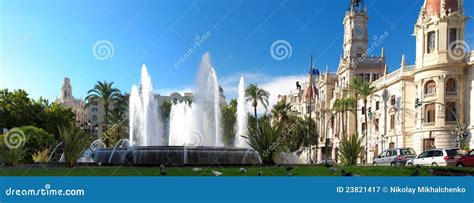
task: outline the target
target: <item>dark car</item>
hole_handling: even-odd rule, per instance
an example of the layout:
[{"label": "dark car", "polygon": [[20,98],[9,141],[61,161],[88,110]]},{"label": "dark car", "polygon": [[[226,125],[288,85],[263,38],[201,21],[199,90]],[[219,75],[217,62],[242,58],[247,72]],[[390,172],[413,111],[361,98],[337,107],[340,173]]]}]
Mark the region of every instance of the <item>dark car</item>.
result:
[{"label": "dark car", "polygon": [[472,150],[465,155],[458,159],[456,165],[458,167],[474,167],[474,150]]}]

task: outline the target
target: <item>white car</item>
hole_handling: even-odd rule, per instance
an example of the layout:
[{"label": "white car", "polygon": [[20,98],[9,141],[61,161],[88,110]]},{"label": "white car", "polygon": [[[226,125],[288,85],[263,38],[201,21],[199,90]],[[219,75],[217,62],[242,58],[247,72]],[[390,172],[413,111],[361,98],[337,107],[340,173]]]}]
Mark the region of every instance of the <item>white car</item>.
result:
[{"label": "white car", "polygon": [[407,161],[407,166],[455,166],[457,159],[459,159],[462,155],[462,151],[458,149],[432,149],[426,151],[422,153],[417,157]]}]

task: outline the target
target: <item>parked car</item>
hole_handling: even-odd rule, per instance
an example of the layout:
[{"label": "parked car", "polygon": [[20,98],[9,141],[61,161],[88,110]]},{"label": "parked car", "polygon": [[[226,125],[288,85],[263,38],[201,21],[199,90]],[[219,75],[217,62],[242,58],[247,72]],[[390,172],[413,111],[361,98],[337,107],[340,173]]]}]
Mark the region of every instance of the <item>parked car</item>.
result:
[{"label": "parked car", "polygon": [[373,164],[374,166],[385,165],[389,165],[393,166],[396,165],[400,165],[404,166],[407,162],[408,160],[413,159],[416,155],[415,151],[411,148],[397,148],[395,149],[389,149],[385,150],[378,156],[374,159]]},{"label": "parked car", "polygon": [[458,167],[474,167],[474,150],[472,150],[457,160],[456,165]]},{"label": "parked car", "polygon": [[457,149],[432,149],[423,152],[419,156],[408,161],[407,164],[409,166],[455,166],[457,161],[462,155],[463,154],[461,150]]}]

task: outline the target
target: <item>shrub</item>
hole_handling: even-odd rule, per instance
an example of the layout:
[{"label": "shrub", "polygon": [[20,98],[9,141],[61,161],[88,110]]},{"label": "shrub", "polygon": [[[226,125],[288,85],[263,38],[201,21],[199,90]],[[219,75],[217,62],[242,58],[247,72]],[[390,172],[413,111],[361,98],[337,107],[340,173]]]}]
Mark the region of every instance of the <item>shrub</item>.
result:
[{"label": "shrub", "polygon": [[6,146],[3,141],[4,136],[0,136],[0,159],[3,160],[5,166],[13,166],[17,164],[22,160],[24,156],[24,152],[22,147],[16,148],[12,148],[12,149]]},{"label": "shrub", "polygon": [[69,168],[75,166],[77,161],[83,152],[89,145],[91,141],[91,137],[84,132],[80,129],[74,126],[67,127],[59,127],[59,134],[63,142],[62,146],[63,152],[66,160],[66,164]]},{"label": "shrub", "polygon": [[54,135],[50,134],[44,130],[43,129],[32,126],[23,126],[19,128],[24,134],[26,138],[26,140],[24,148],[25,155],[24,160],[25,163],[33,163],[33,157],[32,159],[33,154],[39,152],[37,151],[43,150],[52,146],[56,145],[57,141],[55,140]]},{"label": "shrub", "polygon": [[38,151],[32,155],[32,158],[33,162],[37,163],[42,162],[46,162],[48,161],[49,153],[49,148],[45,148],[42,150]]},{"label": "shrub", "polygon": [[364,137],[360,137],[356,134],[354,134],[350,136],[349,137],[345,136],[342,137],[339,147],[339,152],[341,157],[341,161],[343,165],[349,166],[353,166],[357,165],[357,160],[361,155],[364,150],[362,146],[363,138]]},{"label": "shrub", "polygon": [[248,139],[248,144],[259,153],[263,164],[269,165],[273,165],[275,156],[279,154],[282,150],[282,146],[281,146],[285,139],[283,135],[281,125],[271,126],[271,125],[268,119],[260,120],[258,127],[254,125],[248,127],[248,136],[243,136]]}]

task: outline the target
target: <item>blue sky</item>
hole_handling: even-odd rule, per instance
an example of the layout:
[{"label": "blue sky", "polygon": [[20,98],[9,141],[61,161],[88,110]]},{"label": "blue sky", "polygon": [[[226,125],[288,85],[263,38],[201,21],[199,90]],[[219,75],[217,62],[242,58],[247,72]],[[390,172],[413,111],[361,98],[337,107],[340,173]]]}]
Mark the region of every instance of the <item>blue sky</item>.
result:
[{"label": "blue sky", "polygon": [[[139,74],[142,63],[147,65],[157,93],[167,94],[173,91],[192,90],[200,59],[205,52],[209,52],[221,84],[228,97],[235,97],[235,92],[240,76],[245,76],[248,82],[256,82],[272,90],[273,97],[293,88],[294,81],[306,73],[311,53],[313,52],[317,67],[324,70],[327,64],[332,72],[336,70],[342,50],[343,30],[342,22],[349,0],[301,0],[293,1],[271,0],[133,0],[47,0],[43,1],[29,0],[16,1],[4,0],[0,3],[0,56],[2,60],[0,68],[0,88],[25,89],[34,98],[41,96],[51,100],[59,96],[63,77],[71,77],[74,97],[85,97],[87,91],[99,80],[114,81],[117,87],[123,91],[129,92],[132,85],[139,82]],[[376,55],[380,55],[380,49],[385,46],[387,59],[390,70],[398,68],[402,54],[406,54],[408,63],[414,64],[415,40],[411,33],[424,0],[366,0],[369,18],[369,38],[381,35],[388,30],[389,36],[377,48]],[[277,40],[286,40],[291,46],[291,56],[282,60],[275,60],[270,53],[270,46]],[[94,56],[93,46],[104,39],[113,46],[113,55],[101,60]],[[469,20],[466,34],[471,46],[473,25]],[[174,64],[190,50],[195,49],[178,67]],[[466,13],[472,12],[474,1],[465,1]],[[207,39],[196,47],[196,39],[205,35]]]}]

